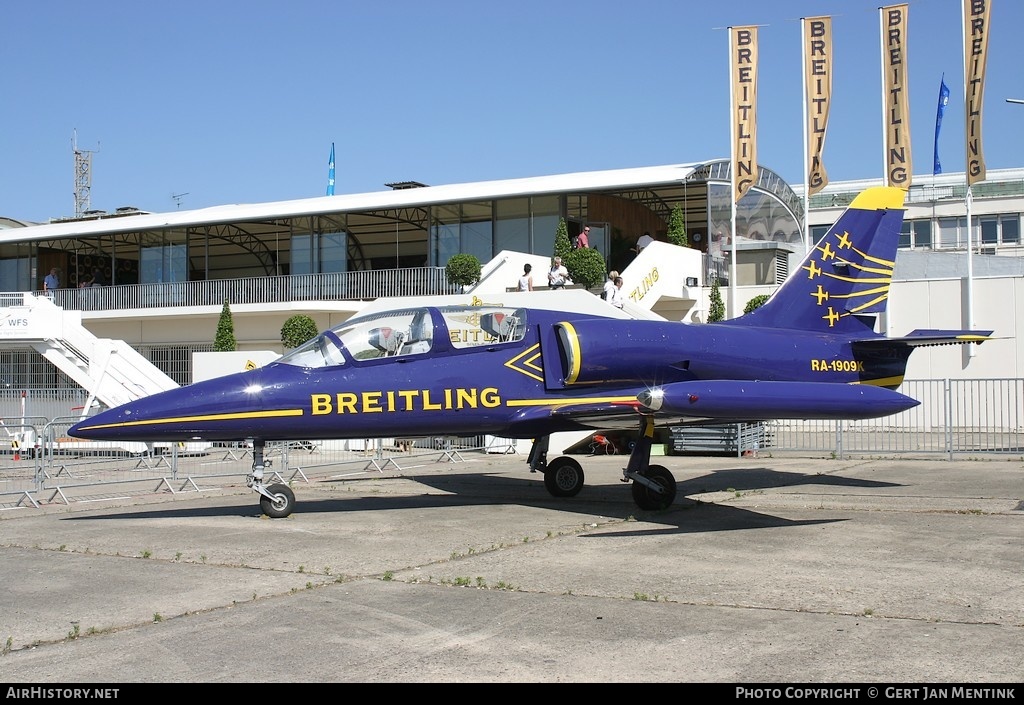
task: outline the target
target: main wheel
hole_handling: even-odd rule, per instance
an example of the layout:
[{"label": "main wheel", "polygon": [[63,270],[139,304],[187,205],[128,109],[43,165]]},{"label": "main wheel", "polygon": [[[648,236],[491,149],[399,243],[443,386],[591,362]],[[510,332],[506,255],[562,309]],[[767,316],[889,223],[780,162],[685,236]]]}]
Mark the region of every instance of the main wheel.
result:
[{"label": "main wheel", "polygon": [[575,460],[566,456],[562,456],[549,463],[544,473],[545,487],[553,497],[572,497],[579,493],[584,484],[584,473],[580,464]]},{"label": "main wheel", "polygon": [[272,495],[273,498],[261,495],[260,500],[261,511],[271,518],[283,518],[289,516],[293,511],[295,507],[295,497],[293,492],[287,485],[278,483],[267,487],[268,492]]},{"label": "main wheel", "polygon": [[661,493],[654,488],[650,488],[634,480],[631,488],[634,501],[642,510],[660,510],[668,508],[674,501],[676,494],[676,483],[674,477],[665,467],[658,465],[651,465],[643,475],[660,487]]}]

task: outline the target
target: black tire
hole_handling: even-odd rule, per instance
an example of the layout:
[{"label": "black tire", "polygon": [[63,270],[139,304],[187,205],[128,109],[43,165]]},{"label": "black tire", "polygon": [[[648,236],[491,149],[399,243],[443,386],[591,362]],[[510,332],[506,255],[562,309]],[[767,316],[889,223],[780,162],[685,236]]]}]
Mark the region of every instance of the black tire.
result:
[{"label": "black tire", "polygon": [[654,511],[666,509],[673,503],[676,496],[676,482],[673,475],[665,467],[658,465],[650,465],[644,476],[662,488],[663,492],[660,493],[636,481],[632,482],[632,494],[634,500],[641,510]]},{"label": "black tire", "polygon": [[566,456],[562,456],[549,463],[544,472],[544,479],[545,487],[552,496],[561,498],[574,496],[580,492],[584,485],[584,473],[580,464],[575,460]]},{"label": "black tire", "polygon": [[274,519],[287,517],[292,513],[295,507],[295,497],[293,492],[286,484],[278,484],[271,485],[266,488],[273,498],[261,495],[260,500],[261,511],[269,517]]}]

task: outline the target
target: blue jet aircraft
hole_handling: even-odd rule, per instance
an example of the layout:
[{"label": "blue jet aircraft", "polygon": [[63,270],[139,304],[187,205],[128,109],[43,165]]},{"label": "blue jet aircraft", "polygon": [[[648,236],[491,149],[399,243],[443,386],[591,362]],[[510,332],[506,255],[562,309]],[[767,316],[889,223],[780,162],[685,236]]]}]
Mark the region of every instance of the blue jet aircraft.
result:
[{"label": "blue jet aircraft", "polygon": [[676,480],[665,467],[649,463],[655,425],[713,424],[784,419],[863,419],[890,416],[920,403],[898,392],[911,351],[917,346],[986,341],[990,333],[965,330],[919,330],[895,339],[874,332],[875,317],[886,305],[903,217],[904,190],[878,186],[860,194],[777,292],[763,306],[741,317],[711,324],[640,320],[496,305],[429,305],[355,316],[264,367],[159,393],[97,414],[72,426],[70,435],[87,439],[146,441],[252,441],[255,462],[246,483],[259,494],[262,511],[272,518],[287,517],[295,508],[295,496],[287,484],[264,484],[264,449],[267,441],[482,435],[535,440],[528,459],[530,470],[542,472],[547,490],[555,497],[574,497],[584,485],[581,463],[566,455],[547,461],[549,434],[566,431],[634,428],[640,431],[623,473],[638,507],[649,511],[667,508],[676,496]]}]

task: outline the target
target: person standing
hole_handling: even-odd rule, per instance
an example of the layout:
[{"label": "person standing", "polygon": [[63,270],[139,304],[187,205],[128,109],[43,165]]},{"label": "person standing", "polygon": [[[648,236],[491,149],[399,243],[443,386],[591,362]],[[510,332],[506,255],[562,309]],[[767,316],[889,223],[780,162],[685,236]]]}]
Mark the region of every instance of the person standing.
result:
[{"label": "person standing", "polygon": [[562,258],[556,255],[553,259],[553,264],[548,274],[549,287],[552,289],[563,289],[568,281],[568,272],[562,263]]},{"label": "person standing", "polygon": [[518,282],[518,291],[533,291],[532,270],[532,265],[528,263],[524,265],[524,271]]},{"label": "person standing", "polygon": [[620,275],[614,278],[614,285],[610,299],[610,303],[617,308],[622,309],[624,304],[624,297],[622,291],[623,279]]},{"label": "person standing", "polygon": [[601,298],[611,304],[613,297],[613,292],[615,288],[615,279],[619,277],[618,271],[612,270],[608,275],[602,291]]},{"label": "person standing", "polygon": [[53,296],[52,292],[60,287],[59,272],[58,267],[52,267],[48,275],[44,279],[44,290],[48,296]]},{"label": "person standing", "polygon": [[589,248],[589,238],[590,226],[585,226],[576,238],[576,249],[580,249]]},{"label": "person standing", "polygon": [[645,248],[651,244],[654,240],[649,233],[645,231],[642,236],[639,237],[636,244],[635,250],[637,254],[641,253]]}]

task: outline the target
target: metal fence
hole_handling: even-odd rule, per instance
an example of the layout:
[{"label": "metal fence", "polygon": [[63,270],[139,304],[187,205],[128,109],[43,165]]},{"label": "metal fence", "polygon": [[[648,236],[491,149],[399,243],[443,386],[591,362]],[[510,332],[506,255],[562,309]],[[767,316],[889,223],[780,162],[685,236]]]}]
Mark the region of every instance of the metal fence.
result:
[{"label": "metal fence", "polygon": [[931,380],[907,380],[900,388],[901,392],[922,402],[919,406],[892,416],[858,421],[777,421],[769,424],[769,447],[782,451],[806,452],[841,457],[852,455],[944,455],[951,459],[956,456],[997,454],[1004,455],[1024,455],[1024,378],[1005,379]]},{"label": "metal fence", "polygon": [[[87,393],[71,394],[66,390],[0,391],[0,508],[35,506],[45,503],[83,501],[149,492],[193,492],[240,483],[252,468],[252,449],[245,444],[181,443],[177,444],[107,443],[70,438],[66,432],[80,417]],[[736,425],[735,438],[705,435],[688,447],[673,431],[671,440],[682,452],[737,455],[752,451],[804,454],[811,457],[906,456],[984,457],[1005,455],[1024,457],[1024,378],[906,381],[900,390],[922,402],[918,407],[887,418],[858,421],[778,421],[755,425]],[[265,454],[275,481],[290,483],[329,478],[342,478],[430,463],[453,463],[465,460],[468,454],[520,453],[516,445],[495,437],[455,438],[440,436],[428,438],[387,438],[348,440],[315,440],[268,444]],[[594,453],[594,444],[581,443],[581,453]]]}]

